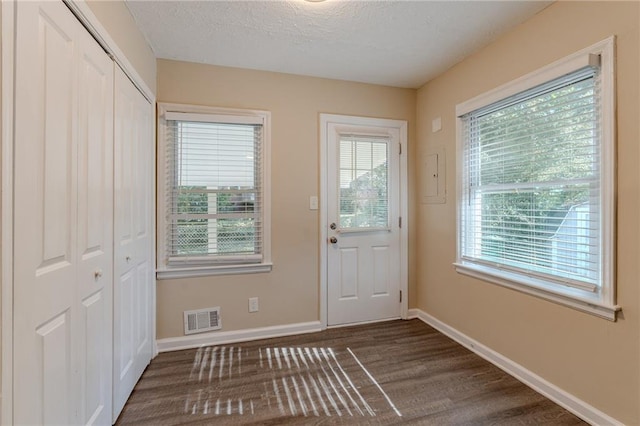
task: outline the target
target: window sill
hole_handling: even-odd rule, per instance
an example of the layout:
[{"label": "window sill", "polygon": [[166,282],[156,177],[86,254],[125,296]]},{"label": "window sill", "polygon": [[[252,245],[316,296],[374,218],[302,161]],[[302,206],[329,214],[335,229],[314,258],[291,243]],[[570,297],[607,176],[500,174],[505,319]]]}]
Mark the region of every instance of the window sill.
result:
[{"label": "window sill", "polygon": [[478,265],[459,262],[453,264],[458,273],[482,280],[560,304],[593,315],[612,321],[616,321],[617,313],[622,310],[619,306],[604,304],[595,297],[591,298],[578,296],[576,290],[568,289],[566,293],[548,288],[534,281],[510,272],[499,271],[489,267]]},{"label": "window sill", "polygon": [[201,277],[208,276],[227,275],[250,274],[271,272],[273,263],[260,263],[258,264],[236,265],[210,266],[198,267],[174,267],[155,271],[157,280]]}]

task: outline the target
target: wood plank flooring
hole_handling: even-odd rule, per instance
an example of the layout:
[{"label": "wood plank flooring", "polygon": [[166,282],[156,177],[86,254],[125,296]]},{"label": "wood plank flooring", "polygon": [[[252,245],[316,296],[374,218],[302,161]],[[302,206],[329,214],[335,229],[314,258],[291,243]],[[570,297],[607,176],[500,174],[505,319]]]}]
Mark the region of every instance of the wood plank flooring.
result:
[{"label": "wood plank flooring", "polygon": [[326,330],[318,333],[164,353],[154,359],[135,388],[118,421],[118,425],[137,424],[160,425],[196,424],[259,425],[299,424],[310,425],[356,424],[477,425],[585,425],[583,421],[419,320],[397,321]]}]

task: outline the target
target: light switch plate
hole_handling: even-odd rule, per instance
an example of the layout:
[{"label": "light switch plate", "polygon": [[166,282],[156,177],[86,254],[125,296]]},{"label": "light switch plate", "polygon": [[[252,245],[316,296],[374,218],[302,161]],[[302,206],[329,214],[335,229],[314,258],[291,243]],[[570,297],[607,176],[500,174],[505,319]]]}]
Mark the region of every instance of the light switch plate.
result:
[{"label": "light switch plate", "polygon": [[441,117],[438,117],[432,120],[432,132],[434,133],[440,131],[442,128]]},{"label": "light switch plate", "polygon": [[312,210],[318,210],[319,206],[318,197],[316,196],[311,196],[309,200],[309,209]]},{"label": "light switch plate", "polygon": [[249,311],[251,313],[258,312],[259,310],[259,301],[258,297],[253,297],[248,299]]}]

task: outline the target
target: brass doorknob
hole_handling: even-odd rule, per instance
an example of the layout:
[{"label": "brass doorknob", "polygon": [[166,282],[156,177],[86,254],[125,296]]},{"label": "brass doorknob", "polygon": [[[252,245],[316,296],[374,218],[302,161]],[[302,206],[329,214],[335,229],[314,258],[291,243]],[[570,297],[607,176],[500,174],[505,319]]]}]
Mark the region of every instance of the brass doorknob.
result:
[{"label": "brass doorknob", "polygon": [[329,240],[331,244],[336,244],[338,240],[336,240],[338,239],[334,236],[329,239]]}]

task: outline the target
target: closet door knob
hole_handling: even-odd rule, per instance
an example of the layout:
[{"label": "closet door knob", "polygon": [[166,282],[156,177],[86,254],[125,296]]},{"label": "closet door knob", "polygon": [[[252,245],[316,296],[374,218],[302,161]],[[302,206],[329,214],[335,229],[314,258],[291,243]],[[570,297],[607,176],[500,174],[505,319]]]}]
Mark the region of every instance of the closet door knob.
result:
[{"label": "closet door knob", "polygon": [[103,274],[103,273],[102,269],[99,269],[94,272],[94,278],[97,280],[101,278]]},{"label": "closet door knob", "polygon": [[126,256],[125,261],[126,259],[127,264],[128,263],[132,260],[131,256]]}]

